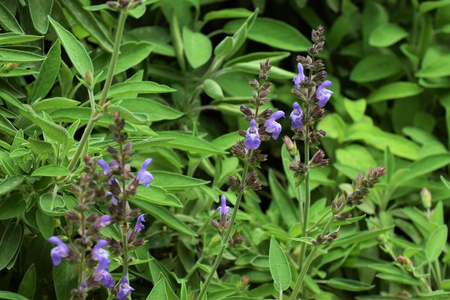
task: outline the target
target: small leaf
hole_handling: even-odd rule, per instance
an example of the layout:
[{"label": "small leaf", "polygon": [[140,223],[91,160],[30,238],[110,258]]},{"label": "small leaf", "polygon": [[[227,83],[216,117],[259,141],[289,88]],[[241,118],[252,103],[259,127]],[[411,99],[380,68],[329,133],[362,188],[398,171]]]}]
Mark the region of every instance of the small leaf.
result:
[{"label": "small leaf", "polygon": [[[172,120],[180,118],[183,114],[183,113],[159,102],[154,100],[141,97],[135,98],[124,98],[119,105],[125,108],[132,112],[145,114],[149,116],[151,122],[155,122],[163,120]],[[111,102],[115,103],[114,101]]]},{"label": "small leaf", "polygon": [[212,44],[209,38],[205,35],[199,32],[194,32],[190,29],[184,26],[182,35],[183,35],[184,50],[188,61],[191,66],[195,69],[205,64],[210,58],[212,54]]},{"label": "small leaf", "polygon": [[86,50],[78,40],[74,36],[74,35],[67,30],[57,22],[49,16],[50,22],[59,37],[64,48],[71,61],[81,78],[84,78],[88,69],[92,74],[94,71],[93,64]]},{"label": "small leaf", "polygon": [[382,86],[376,89],[369,95],[367,99],[367,103],[370,104],[388,100],[394,100],[402,98],[414,96],[419,94],[424,90],[418,84],[411,82],[394,82]]},{"label": "small leaf", "polygon": [[[176,91],[176,90],[169,87],[165,85],[158,84],[154,82],[148,81],[142,82],[128,82],[120,83],[113,85],[110,89],[108,94],[108,98],[119,97],[127,97],[127,94],[145,94],[164,93],[168,93]],[[101,96],[101,92],[94,96],[98,100]]]},{"label": "small leaf", "polygon": [[38,102],[33,106],[36,111],[53,110],[51,109],[65,108],[78,106],[81,102],[74,100],[70,99],[61,97],[53,97],[55,98],[51,98],[43,100]]},{"label": "small leaf", "polygon": [[17,188],[21,185],[24,179],[22,176],[10,176],[12,177],[7,177],[7,178],[0,182],[0,196],[5,194],[16,189]]},{"label": "small leaf", "polygon": [[200,186],[210,183],[206,181],[191,177],[175,173],[164,171],[153,171],[151,172],[155,179],[150,183],[155,186],[163,188],[167,190],[177,190]]},{"label": "small leaf", "polygon": [[9,33],[4,33],[0,34],[0,45],[7,45],[23,43],[38,40],[44,38],[41,36],[33,35],[29,35],[19,34],[11,32],[7,32]]},{"label": "small leaf", "polygon": [[177,207],[183,207],[180,201],[173,195],[168,193],[165,189],[153,185],[147,188],[140,186],[137,191],[135,198],[141,200],[148,201],[159,205]]},{"label": "small leaf", "polygon": [[21,34],[24,34],[24,32],[15,18],[7,8],[1,3],[0,4],[0,25],[6,29],[13,32]]},{"label": "small leaf", "polygon": [[413,286],[419,286],[421,285],[420,281],[414,278],[412,278],[404,274],[392,274],[380,273],[375,276],[387,282],[395,282],[401,284]]},{"label": "small leaf", "polygon": [[0,247],[3,251],[0,251],[0,270],[4,269],[10,262],[14,257],[20,246],[22,242],[23,232],[21,225],[19,223],[11,222],[4,232],[2,238],[0,242]]},{"label": "small leaf", "polygon": [[270,241],[269,258],[269,262],[270,272],[274,281],[274,286],[276,291],[282,290],[286,290],[289,288],[291,281],[291,271],[286,256],[284,252],[274,237],[272,236]]},{"label": "small leaf", "polygon": [[49,177],[66,176],[70,175],[70,171],[65,167],[60,165],[56,165],[55,164],[51,165],[46,165],[39,168],[34,171],[31,175],[32,176],[45,176]]},{"label": "small leaf", "polygon": [[72,295],[71,292],[72,289],[77,286],[77,276],[74,276],[74,271],[75,265],[66,263],[63,259],[61,264],[57,266],[53,266],[53,273],[54,287],[56,294],[58,300],[65,300],[70,299]]},{"label": "small leaf", "polygon": [[53,236],[54,230],[54,222],[53,217],[43,213],[41,210],[36,210],[36,222],[38,226],[39,230],[44,238],[47,239]]},{"label": "small leaf", "polygon": [[208,78],[203,82],[205,94],[206,93],[210,98],[215,99],[223,99],[224,95],[223,96],[223,92],[220,86],[217,82],[213,80]]},{"label": "small leaf", "polygon": [[154,286],[151,291],[149,295],[147,296],[146,300],[168,300],[168,296],[166,292],[165,283],[165,279],[163,278],[161,278]]},{"label": "small leaf", "polygon": [[7,291],[0,291],[0,299],[11,300],[27,300],[32,299],[22,296],[22,295]]},{"label": "small leaf", "polygon": [[238,18],[248,18],[252,13],[252,12],[244,8],[231,8],[229,9],[225,9],[208,12],[204,17],[204,21],[205,23],[211,20],[221,19]]},{"label": "small leaf", "polygon": [[0,204],[0,220],[5,220],[17,217],[18,216],[25,212],[26,208],[26,202],[24,198],[18,198],[18,194],[11,194],[7,199],[3,200]]},{"label": "small leaf", "polygon": [[427,241],[426,248],[426,254],[429,262],[432,262],[438,259],[444,248],[446,244],[447,238],[448,230],[447,226],[443,225],[434,231],[429,237]]},{"label": "small leaf", "polygon": [[41,61],[45,59],[43,56],[29,52],[18,50],[0,48],[0,62],[15,62],[19,63],[30,62],[34,62]]},{"label": "small leaf", "polygon": [[158,132],[159,137],[166,138],[174,138],[176,139],[164,145],[165,146],[176,149],[193,152],[213,155],[214,154],[224,154],[228,153],[222,150],[221,150],[205,140],[186,133],[171,131],[172,132],[166,131],[168,132]]},{"label": "small leaf", "polygon": [[167,210],[157,205],[155,205],[146,201],[139,200],[133,199],[129,201],[138,207],[143,211],[151,215],[155,218],[161,221],[170,227],[178,231],[186,234],[192,236],[197,236],[197,234],[183,223],[170,212]]},{"label": "small leaf", "polygon": [[372,31],[369,40],[369,45],[376,47],[388,47],[405,38],[409,35],[407,31],[398,25],[393,23],[389,23],[387,24],[382,24]]},{"label": "small leaf", "polygon": [[59,196],[54,197],[53,199],[51,194],[42,194],[39,200],[39,206],[44,213],[50,216],[61,216],[65,215],[67,211],[67,210],[63,208],[65,207],[65,203],[63,199]]}]

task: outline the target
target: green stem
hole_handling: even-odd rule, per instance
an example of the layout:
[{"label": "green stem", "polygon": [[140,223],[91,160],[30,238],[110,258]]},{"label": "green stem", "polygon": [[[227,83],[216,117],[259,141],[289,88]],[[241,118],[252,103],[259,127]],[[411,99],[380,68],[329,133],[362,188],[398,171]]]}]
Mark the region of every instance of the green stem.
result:
[{"label": "green stem", "polygon": [[[127,196],[126,175],[122,173],[122,193],[123,197],[122,202],[122,209],[125,215],[125,219],[123,220],[123,224],[122,228],[123,232],[122,236],[123,248],[123,274],[122,278],[125,276],[129,277],[128,276],[128,238],[127,231],[128,233],[127,210]],[[123,150],[123,146],[121,142],[120,144],[120,149],[121,159],[120,161],[122,170],[125,170],[125,167],[123,159],[124,155]]]},{"label": "green stem", "polygon": [[[206,291],[212,278],[216,271],[219,265],[224,252],[228,245],[228,240],[232,230],[237,214],[244,191],[240,190],[238,194],[235,206],[233,210],[233,213],[231,217],[229,225],[222,240],[222,244],[218,254],[212,267],[201,289],[199,294],[196,299],[201,300]],[[244,182],[248,172],[249,166],[249,160],[254,150],[250,150],[250,151],[245,162],[244,168],[242,176],[242,182]]]},{"label": "green stem", "polygon": [[187,274],[185,277],[185,280],[188,281],[189,279],[194,273],[198,268],[199,265],[203,259],[203,256],[200,256],[200,257],[195,264]]},{"label": "green stem", "polygon": [[[126,12],[121,11],[120,14],[119,21],[116,33],[113,51],[107,75],[100,100],[98,104],[99,106],[103,106],[106,100],[108,93],[110,89],[114,73],[118,58],[120,46],[121,41],[125,24],[125,21],[127,16]],[[100,113],[97,109],[91,116],[87,124],[77,148],[76,152],[68,166],[68,168],[71,172],[75,167],[77,163],[92,131],[96,121],[96,119]]]},{"label": "green stem", "polygon": [[[298,278],[292,293],[289,299],[291,300],[295,300],[299,292],[306,274],[309,269],[310,266],[320,245],[315,245],[314,247],[309,254],[303,266],[300,274]],[[324,236],[328,231],[331,225],[334,220],[334,214],[328,221],[321,234]]]}]

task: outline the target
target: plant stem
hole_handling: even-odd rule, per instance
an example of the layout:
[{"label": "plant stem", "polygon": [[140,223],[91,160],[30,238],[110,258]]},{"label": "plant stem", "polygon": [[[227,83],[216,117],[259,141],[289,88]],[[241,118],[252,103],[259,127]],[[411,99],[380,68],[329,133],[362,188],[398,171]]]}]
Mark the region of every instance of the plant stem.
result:
[{"label": "plant stem", "polygon": [[[122,278],[125,276],[129,277],[128,276],[128,237],[127,233],[128,231],[128,227],[127,216],[128,218],[127,209],[128,205],[127,204],[127,194],[126,177],[126,173],[122,174],[122,196],[123,194],[122,203],[122,209],[125,216],[125,217],[123,221],[122,231],[123,229],[122,235],[123,251],[123,274]],[[123,147],[122,143],[120,143],[119,148],[120,146],[121,161],[120,159],[121,169],[125,171],[125,167],[123,159],[124,158]]]},{"label": "plant stem", "polygon": [[[117,62],[119,53],[120,45],[123,33],[125,22],[127,16],[126,12],[121,11],[120,15],[117,29],[114,43],[114,47],[107,75],[100,100],[98,104],[99,106],[103,106],[106,100],[108,93],[109,92],[114,74],[114,72]],[[68,166],[68,168],[71,172],[74,169],[79,159],[89,137],[93,129],[96,119],[101,112],[96,110],[92,114],[87,124],[77,148],[76,152]]]},{"label": "plant stem", "polygon": [[[233,208],[233,213],[231,217],[229,225],[222,240],[222,244],[218,254],[212,267],[201,289],[199,294],[196,299],[198,300],[202,299],[203,295],[205,294],[211,280],[219,265],[224,252],[228,245],[228,240],[232,230],[237,214],[244,191],[240,190],[238,194],[234,209]],[[242,182],[244,182],[248,172],[249,166],[249,160],[254,150],[250,150],[248,154],[246,159],[242,176]]]},{"label": "plant stem", "polygon": [[[292,293],[289,299],[291,300],[295,300],[299,292],[303,282],[305,276],[311,264],[315,257],[315,255],[320,246],[321,245],[315,245],[314,247],[309,254],[303,266],[300,274],[298,278]],[[321,234],[324,235],[327,233],[331,225],[334,220],[334,214],[328,221]]]},{"label": "plant stem", "polygon": [[203,260],[203,256],[201,255],[195,264],[187,274],[185,277],[185,280],[188,281],[189,279],[198,268],[198,266],[201,262]]}]

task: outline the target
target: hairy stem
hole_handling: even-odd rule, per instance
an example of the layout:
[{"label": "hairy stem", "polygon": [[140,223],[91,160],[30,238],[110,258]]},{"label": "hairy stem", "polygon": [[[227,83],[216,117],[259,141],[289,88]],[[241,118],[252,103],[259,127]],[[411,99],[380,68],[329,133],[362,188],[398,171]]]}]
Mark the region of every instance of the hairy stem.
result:
[{"label": "hairy stem", "polygon": [[[320,246],[321,245],[315,245],[314,247],[309,254],[303,266],[301,266],[301,272],[298,278],[292,293],[289,299],[291,300],[295,300],[299,292],[306,274],[309,269],[309,268],[315,257],[315,255]],[[331,225],[334,220],[334,214],[328,221],[321,234],[324,235],[327,233]],[[304,248],[303,246],[302,249]]]},{"label": "hairy stem", "polygon": [[[201,300],[206,291],[213,276],[217,269],[219,265],[224,252],[228,245],[228,240],[230,236],[237,214],[244,191],[240,190],[238,194],[234,209],[233,208],[233,213],[231,217],[229,225],[223,237],[221,247],[213,265],[201,289],[199,294],[196,299]],[[248,154],[246,159],[242,176],[242,182],[244,182],[248,172],[249,166],[249,160],[254,150],[250,150]]]}]

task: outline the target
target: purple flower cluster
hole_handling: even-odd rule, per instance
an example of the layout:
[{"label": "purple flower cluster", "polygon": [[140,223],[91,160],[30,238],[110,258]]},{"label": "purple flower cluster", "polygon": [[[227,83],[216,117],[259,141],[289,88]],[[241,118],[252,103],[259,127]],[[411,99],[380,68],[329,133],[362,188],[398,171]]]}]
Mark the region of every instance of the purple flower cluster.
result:
[{"label": "purple flower cluster", "polygon": [[94,281],[100,281],[102,285],[106,288],[110,289],[114,287],[114,280],[112,276],[108,270],[111,262],[109,259],[109,252],[103,248],[109,243],[104,239],[98,241],[97,245],[94,247],[91,253],[92,260],[98,261],[98,265],[93,276]]}]

